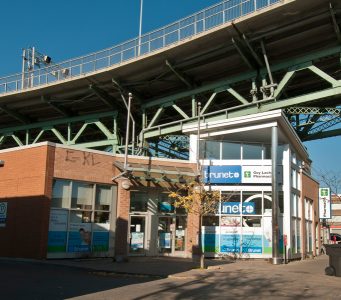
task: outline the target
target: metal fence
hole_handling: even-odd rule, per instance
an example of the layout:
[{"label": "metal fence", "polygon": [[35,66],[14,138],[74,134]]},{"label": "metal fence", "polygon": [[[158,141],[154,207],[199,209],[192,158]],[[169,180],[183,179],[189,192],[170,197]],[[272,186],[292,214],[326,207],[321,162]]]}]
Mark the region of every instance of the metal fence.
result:
[{"label": "metal fence", "polygon": [[112,66],[117,65],[121,63],[163,48],[211,29],[222,24],[236,19],[246,15],[265,8],[275,3],[281,2],[284,0],[226,0],[183,19],[182,19],[171,24],[128,41],[101,51],[41,68],[37,68],[31,71],[0,78],[0,94],[13,92],[75,77],[83,76],[90,73]]}]

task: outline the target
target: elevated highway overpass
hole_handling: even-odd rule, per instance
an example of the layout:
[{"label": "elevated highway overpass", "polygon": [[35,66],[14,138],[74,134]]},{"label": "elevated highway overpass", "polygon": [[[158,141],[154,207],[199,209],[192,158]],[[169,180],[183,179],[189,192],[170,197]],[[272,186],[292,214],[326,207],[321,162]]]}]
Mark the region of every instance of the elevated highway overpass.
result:
[{"label": "elevated highway overpass", "polygon": [[[65,144],[102,149],[111,149],[115,152],[123,152],[127,111],[126,104],[129,91],[133,95],[132,114],[133,128],[131,146],[135,153],[148,144],[154,147],[160,146],[158,155],[186,157],[186,141],[181,138],[182,125],[197,121],[197,103],[201,103],[201,118],[207,120],[217,120],[283,108],[298,134],[304,141],[340,135],[341,79],[341,2],[336,0],[228,0],[160,29],[114,47],[78,58],[0,79],[0,147],[5,148],[47,140]],[[172,146],[182,146],[176,151],[169,151]]]}]

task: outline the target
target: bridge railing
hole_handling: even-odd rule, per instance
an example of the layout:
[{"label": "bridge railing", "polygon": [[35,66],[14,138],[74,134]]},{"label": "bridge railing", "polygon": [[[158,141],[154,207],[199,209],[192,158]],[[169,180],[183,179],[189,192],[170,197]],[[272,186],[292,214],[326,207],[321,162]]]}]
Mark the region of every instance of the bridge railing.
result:
[{"label": "bridge railing", "polygon": [[226,0],[183,19],[182,19],[171,24],[120,44],[103,50],[80,57],[61,62],[57,64],[53,63],[47,67],[37,68],[31,71],[23,73],[19,73],[5,77],[0,78],[0,94],[14,92],[47,84],[75,77],[83,76],[111,66],[117,65],[135,58],[169,46],[187,38],[191,37],[211,29],[224,23],[232,21],[246,15],[265,8],[273,4],[284,1],[282,0]]}]

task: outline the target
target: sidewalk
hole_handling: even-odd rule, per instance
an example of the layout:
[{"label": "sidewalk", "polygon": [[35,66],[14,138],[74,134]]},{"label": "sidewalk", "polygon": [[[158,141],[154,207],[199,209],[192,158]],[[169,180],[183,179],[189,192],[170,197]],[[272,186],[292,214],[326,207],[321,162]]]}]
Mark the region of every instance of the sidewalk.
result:
[{"label": "sidewalk", "polygon": [[254,273],[264,272],[269,273],[275,272],[299,274],[310,275],[320,278],[329,278],[325,274],[324,270],[328,264],[328,256],[323,255],[312,259],[308,259],[301,261],[293,261],[287,264],[278,265],[274,265],[264,260],[239,260],[235,261],[226,259],[206,259],[205,263],[208,269],[204,270],[198,269],[198,263],[191,260],[193,259],[166,257],[130,257],[128,262],[122,262],[118,263],[109,258],[97,259],[75,259],[49,260],[45,263],[82,268],[94,271],[101,272],[124,274],[147,275],[160,277],[164,278],[169,277],[175,278],[190,277],[199,277],[214,273],[230,273],[239,270],[248,270]]}]

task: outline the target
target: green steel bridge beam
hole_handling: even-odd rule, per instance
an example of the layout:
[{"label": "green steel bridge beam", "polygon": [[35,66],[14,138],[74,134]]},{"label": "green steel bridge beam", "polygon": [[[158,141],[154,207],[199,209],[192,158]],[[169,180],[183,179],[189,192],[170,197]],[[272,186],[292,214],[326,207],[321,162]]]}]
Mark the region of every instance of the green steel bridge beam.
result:
[{"label": "green steel bridge beam", "polygon": [[[105,112],[94,114],[48,121],[49,122],[40,122],[8,128],[4,128],[0,129],[0,145],[3,145],[6,140],[10,138],[19,146],[34,144],[40,140],[44,133],[49,132],[61,143],[65,145],[76,145],[82,147],[89,147],[89,148],[105,146],[112,146],[114,151],[118,148],[120,141],[118,136],[116,120],[117,116],[117,111],[111,111],[109,112]],[[94,124],[98,131],[98,135],[100,134],[105,137],[102,140],[90,142],[78,142],[88,125]],[[113,119],[113,130],[111,131],[100,119],[109,117]],[[82,125],[74,135],[72,136],[71,126],[74,125]],[[67,131],[64,135],[57,127],[67,125]],[[25,143],[20,139],[24,136],[25,138]]]}]

